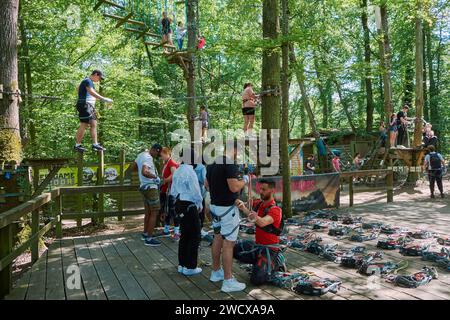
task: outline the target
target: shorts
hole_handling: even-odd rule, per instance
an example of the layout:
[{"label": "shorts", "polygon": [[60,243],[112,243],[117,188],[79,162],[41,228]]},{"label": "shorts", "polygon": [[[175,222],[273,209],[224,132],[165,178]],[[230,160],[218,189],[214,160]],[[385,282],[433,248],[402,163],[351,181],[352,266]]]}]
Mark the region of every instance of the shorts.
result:
[{"label": "shorts", "polygon": [[144,185],[139,188],[139,190],[143,197],[144,203],[148,206],[149,206],[152,211],[155,210],[159,211],[160,209],[160,203],[159,192],[158,188],[151,188],[151,185]]},{"label": "shorts", "polygon": [[390,126],[389,129],[390,132],[397,132],[398,130],[398,128],[395,124],[394,126]]},{"label": "shorts", "polygon": [[204,128],[208,129],[208,121],[202,121],[202,130]]},{"label": "shorts", "polygon": [[242,109],[242,114],[245,116],[255,115],[255,108],[253,107],[245,107],[243,108]]},{"label": "shorts", "polygon": [[230,241],[236,241],[238,236],[240,222],[239,209],[236,207],[234,205],[230,212],[218,220],[214,215],[221,215],[231,208],[228,206],[222,206],[210,205],[210,211],[213,217],[213,221],[212,225],[215,234],[221,234],[224,239]]},{"label": "shorts", "polygon": [[80,122],[84,123],[88,123],[92,120],[97,120],[96,111],[94,105],[91,104],[86,102],[85,104],[77,104],[77,106],[76,106],[79,116]]}]

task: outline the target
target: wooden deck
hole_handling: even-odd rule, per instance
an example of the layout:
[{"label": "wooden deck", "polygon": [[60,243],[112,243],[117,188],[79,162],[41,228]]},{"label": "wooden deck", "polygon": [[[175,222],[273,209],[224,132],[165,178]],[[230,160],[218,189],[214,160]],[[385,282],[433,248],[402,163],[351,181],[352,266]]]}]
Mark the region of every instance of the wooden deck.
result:
[{"label": "wooden deck", "polygon": [[[359,274],[353,269],[347,269],[309,253],[288,249],[286,256],[290,271],[301,270],[311,271],[321,276],[339,279],[344,283],[337,295],[329,293],[321,297],[308,297],[269,285],[257,287],[250,285],[248,274],[235,263],[233,272],[236,278],[247,283],[247,289],[243,292],[227,294],[220,291],[220,283],[209,282],[211,267],[203,266],[203,274],[192,277],[186,277],[177,273],[177,243],[167,238],[162,238],[163,245],[159,247],[145,247],[138,233],[128,233],[119,235],[109,235],[75,238],[67,238],[55,241],[32,268],[21,277],[7,299],[69,300],[176,299],[198,300],[219,299],[311,299],[368,300],[377,299],[400,300],[450,300],[450,273],[439,269],[439,279],[416,289],[400,288],[380,280],[378,289],[369,289],[367,277]],[[423,227],[442,234],[450,231],[450,212],[448,202],[439,202],[432,206],[427,202],[406,203],[399,202],[391,204],[376,204],[354,207],[353,212],[361,215],[368,220],[378,220],[408,227]],[[403,257],[396,251],[384,251],[385,260],[401,261],[405,259],[409,261],[409,266],[405,273],[410,273],[419,270],[425,263],[417,257]],[[66,271],[71,266],[79,267],[81,277],[81,285],[79,289],[69,289],[66,283],[71,283],[71,274]],[[325,233],[320,233],[325,241],[339,242],[341,248],[355,246],[354,241],[330,239]],[[201,262],[210,262],[210,249],[203,244],[200,253]],[[370,250],[375,250],[376,240],[363,243]]]}]

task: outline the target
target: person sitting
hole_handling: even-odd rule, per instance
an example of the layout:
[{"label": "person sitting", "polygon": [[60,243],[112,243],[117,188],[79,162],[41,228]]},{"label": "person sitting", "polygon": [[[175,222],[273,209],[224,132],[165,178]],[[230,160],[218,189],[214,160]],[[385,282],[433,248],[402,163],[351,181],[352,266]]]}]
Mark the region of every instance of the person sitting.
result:
[{"label": "person sitting", "polygon": [[356,153],[355,157],[354,157],[352,166],[352,170],[360,170],[360,169],[362,165],[362,161],[360,153]]},{"label": "person sitting", "polygon": [[315,164],[314,155],[310,154],[312,155],[309,155],[307,160],[306,163],[306,167],[304,171],[304,174],[307,175],[313,175],[315,171]]},{"label": "person sitting", "polygon": [[[262,270],[258,259],[264,259],[264,256],[270,255],[270,260],[273,265],[270,266],[271,271],[285,270],[284,259],[281,253],[279,245],[279,238],[283,229],[282,209],[277,206],[274,198],[275,188],[275,181],[264,179],[259,181],[260,196],[260,200],[254,201],[252,210],[247,209],[244,202],[238,199],[236,201],[236,205],[247,217],[250,221],[254,221],[256,227],[255,236],[255,241],[238,241],[235,245],[233,253],[234,257],[243,262],[253,264],[251,282],[256,285],[262,284],[268,280],[267,270]],[[253,252],[249,256],[246,252]]]}]

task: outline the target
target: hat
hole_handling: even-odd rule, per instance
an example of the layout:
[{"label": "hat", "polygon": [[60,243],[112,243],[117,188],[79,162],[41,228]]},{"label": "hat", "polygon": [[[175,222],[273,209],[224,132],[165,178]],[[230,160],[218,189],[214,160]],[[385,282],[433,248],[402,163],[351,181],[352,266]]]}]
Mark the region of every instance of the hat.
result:
[{"label": "hat", "polygon": [[105,79],[103,75],[102,71],[95,69],[97,70],[93,70],[92,73],[92,75],[99,75],[102,81],[103,80]]},{"label": "hat", "polygon": [[158,143],[156,143],[152,145],[151,149],[153,149],[157,151],[159,154],[162,150],[162,146]]}]

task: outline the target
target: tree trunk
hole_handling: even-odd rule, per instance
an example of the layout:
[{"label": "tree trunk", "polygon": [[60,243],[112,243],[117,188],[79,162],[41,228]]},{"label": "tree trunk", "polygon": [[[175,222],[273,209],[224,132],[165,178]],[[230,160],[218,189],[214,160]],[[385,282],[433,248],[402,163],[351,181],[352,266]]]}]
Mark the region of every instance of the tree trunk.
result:
[{"label": "tree trunk", "polygon": [[[433,63],[432,46],[431,27],[426,27],[427,51],[428,70],[429,80],[429,114],[430,116],[428,120],[432,123],[436,123],[438,117],[438,113],[436,85],[434,74]],[[433,128],[435,132],[437,128]],[[434,133],[437,135],[439,134],[436,132]]]},{"label": "tree trunk", "polygon": [[[280,98],[279,94],[280,76],[280,57],[279,50],[276,46],[271,48],[264,48],[263,52],[262,67],[262,90],[268,93],[262,94],[262,129],[271,129],[280,128]],[[263,0],[263,38],[270,40],[277,40],[279,35],[279,2],[276,0]]]},{"label": "tree trunk", "polygon": [[415,54],[416,64],[416,92],[415,105],[416,117],[414,135],[414,147],[418,147],[422,144],[423,110],[424,103],[423,88],[423,72],[424,68],[423,63],[423,46],[424,48],[423,39],[423,33],[421,13],[422,9],[422,0],[417,0],[417,15],[415,23],[416,41],[416,50]]},{"label": "tree trunk", "polygon": [[414,87],[414,80],[413,82],[414,74],[414,70],[413,66],[408,63],[406,66],[405,73],[404,86],[403,105],[407,105],[411,106],[412,104],[413,95]]},{"label": "tree trunk", "polygon": [[329,115],[328,110],[328,101],[325,90],[322,83],[321,74],[319,70],[319,65],[316,57],[314,55],[314,62],[315,70],[317,81],[317,87],[319,92],[319,96],[322,106],[322,127],[327,129],[328,125],[328,119]]},{"label": "tree trunk", "polygon": [[364,38],[364,59],[365,71],[364,78],[366,97],[366,132],[371,132],[373,129],[373,121],[374,105],[372,84],[371,75],[371,58],[370,37],[370,33],[368,25],[367,4],[367,0],[362,0],[361,6],[362,10],[361,18],[363,30]]},{"label": "tree trunk", "polygon": [[[18,83],[17,39],[17,24],[18,18],[19,0],[2,0],[0,3],[0,19],[2,25],[0,29],[0,85],[3,85],[3,92],[17,92],[19,88]],[[19,101],[20,97],[16,94],[4,93],[0,103],[0,161],[13,161],[20,162],[22,158],[22,150],[20,134],[19,115]]]},{"label": "tree trunk", "polygon": [[188,48],[190,63],[188,64],[187,83],[187,117],[191,139],[194,139],[194,121],[196,113],[195,86],[195,71],[194,58],[196,49],[197,41],[196,23],[195,19],[196,13],[196,9],[198,4],[197,0],[191,0],[186,2],[187,4],[187,19],[188,41]]},{"label": "tree trunk", "polygon": [[429,91],[427,87],[427,57],[426,50],[427,46],[426,39],[426,34],[428,33],[429,27],[425,23],[422,28],[423,30],[422,34],[423,38],[422,42],[423,44],[423,50],[422,54],[423,60],[423,95],[424,99],[423,114],[424,120],[428,122],[429,120]]},{"label": "tree trunk", "polygon": [[[389,36],[389,32],[387,12],[386,1],[383,1],[379,8],[380,12],[380,21],[379,21],[381,29],[377,29],[381,39],[380,44],[380,59],[383,78],[384,110],[384,114],[385,124],[389,123],[389,116],[393,113],[392,98],[391,71],[391,58],[392,60],[391,52]],[[387,146],[386,151],[390,147],[388,138],[386,142]]]},{"label": "tree trunk", "polygon": [[334,78],[333,81],[336,87],[339,98],[340,101],[342,105],[347,118],[352,131],[353,132],[355,133],[356,132],[356,128],[354,124],[349,110],[349,106],[343,95],[342,89],[340,84],[336,78]]},{"label": "tree trunk", "polygon": [[288,146],[289,132],[289,80],[290,76],[289,65],[289,42],[286,40],[289,34],[289,17],[288,0],[281,0],[282,14],[282,34],[284,39],[282,46],[282,64],[281,81],[282,103],[281,107],[282,111],[281,120],[282,125],[281,128],[280,141],[281,157],[283,184],[283,217],[292,217],[291,192],[291,183],[290,162]]}]

